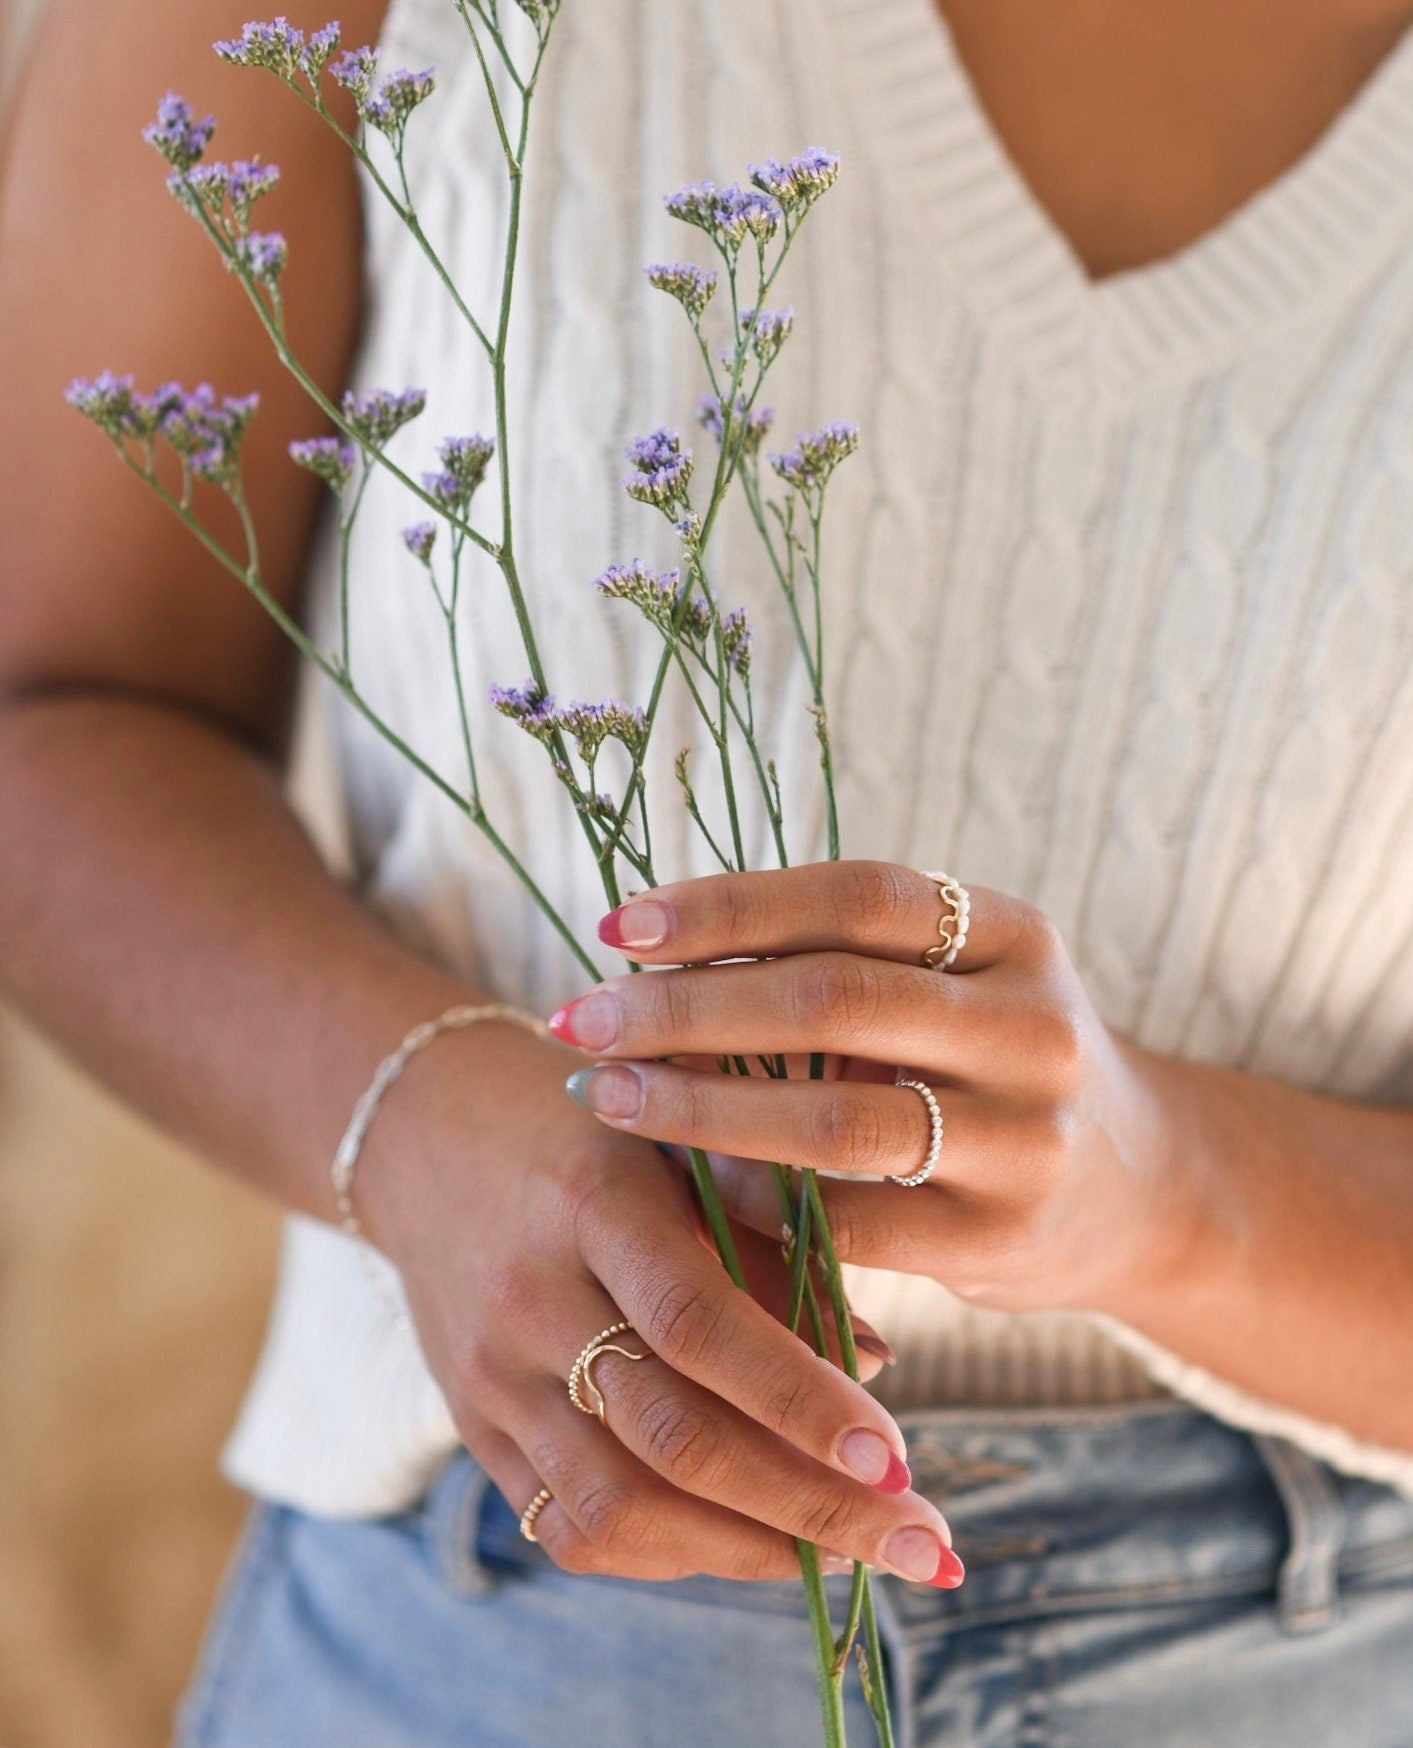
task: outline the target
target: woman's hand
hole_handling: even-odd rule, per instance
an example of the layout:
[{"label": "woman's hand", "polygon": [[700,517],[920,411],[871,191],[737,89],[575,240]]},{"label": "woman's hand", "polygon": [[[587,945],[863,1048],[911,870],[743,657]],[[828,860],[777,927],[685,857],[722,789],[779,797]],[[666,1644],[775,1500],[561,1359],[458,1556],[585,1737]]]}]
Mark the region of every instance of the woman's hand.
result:
[{"label": "woman's hand", "polygon": [[[601,937],[636,961],[689,967],[614,978],[553,1016],[551,1031],[604,1061],[578,1078],[574,1091],[611,1127],[710,1150],[730,1212],[763,1233],[779,1230],[776,1189],[757,1161],[774,1161],[867,1179],[914,1173],[927,1155],[931,1119],[917,1091],[892,1085],[897,1066],[935,1087],[946,1130],[932,1179],[910,1190],[888,1182],[829,1182],[825,1196],[839,1255],[856,1263],[932,1276],[971,1301],[1001,1309],[1120,1306],[1127,1284],[1179,1266],[1201,1216],[1198,1197],[1175,1162],[1161,1064],[1113,1036],[1096,1015],[1053,927],[1039,912],[997,892],[973,888],[970,939],[951,974],[921,964],[941,917],[937,885],[902,866],[850,861],[772,873],[714,876],[658,889],[629,901],[601,924]],[[759,1057],[787,1053],[791,1079],[766,1078]],[[806,1053],[827,1053],[825,1080],[802,1078]],[[713,1063],[725,1057],[758,1065],[750,1077],[722,1074]]]},{"label": "woman's hand", "polygon": [[[536,1521],[537,1536],[555,1562],[570,1570],[659,1580],[701,1572],[739,1579],[790,1578],[800,1571],[792,1537],[808,1539],[847,1561],[859,1559],[922,1582],[960,1582],[945,1520],[910,1489],[901,1431],[879,1404],[734,1285],[703,1240],[687,1181],[651,1142],[609,1134],[562,1094],[571,1054],[510,1027],[486,1024],[447,1038],[409,1069],[404,1097],[390,1103],[370,1136],[355,1192],[366,1228],[402,1271],[419,1337],[467,1445],[518,1511],[544,1486],[555,1498]],[[565,1384],[576,1356],[601,1330],[628,1320],[650,1358],[637,1364],[610,1352],[594,1369],[607,1404],[607,1426],[573,1408]],[[752,1284],[785,1303],[779,1242],[740,1231]]]}]

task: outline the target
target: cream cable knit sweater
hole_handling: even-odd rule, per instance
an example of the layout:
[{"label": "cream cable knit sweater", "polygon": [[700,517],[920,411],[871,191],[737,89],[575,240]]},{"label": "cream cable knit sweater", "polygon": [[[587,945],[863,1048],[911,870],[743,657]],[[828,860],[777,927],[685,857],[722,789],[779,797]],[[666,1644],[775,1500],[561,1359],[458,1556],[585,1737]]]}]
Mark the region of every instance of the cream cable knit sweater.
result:
[{"label": "cream cable knit sweater", "polygon": [[[828,603],[846,851],[951,869],[1033,900],[1055,917],[1104,1017],[1146,1045],[1357,1097],[1413,1097],[1413,36],[1304,160],[1207,238],[1167,262],[1093,286],[1003,154],[929,0],[599,0],[564,8],[539,108],[513,377],[526,573],[552,623],[551,679],[578,695],[645,696],[651,640],[586,586],[606,563],[658,552],[651,520],[614,490],[625,438],[665,418],[686,424],[697,383],[678,311],[644,285],[640,264],[693,251],[659,202],[674,185],[820,142],[844,154],[844,176],[811,223],[788,277],[800,323],[778,377],[784,431],[835,416],[859,419],[866,446],[841,474],[833,510]],[[259,1493],[336,1515],[384,1512],[412,1501],[456,1442],[451,1419],[411,1337],[394,1330],[341,1235],[296,1219],[266,1353],[226,1459],[229,1474]],[[868,1274],[854,1297],[901,1351],[892,1401],[1061,1403],[1120,1400],[1171,1387],[1237,1424],[1286,1434],[1337,1465],[1413,1489],[1413,1460],[1251,1399],[1100,1318],[974,1312],[928,1282]],[[481,840],[345,713],[336,722],[351,827],[370,902],[488,990],[546,1011],[579,985],[567,958]],[[437,65],[439,95],[412,126],[418,206],[474,305],[489,305],[504,197],[478,81],[451,0],[395,0],[384,36],[390,65]],[[416,250],[372,200],[367,261],[370,307],[357,384],[430,388],[429,414],[398,439],[404,465],[427,466],[436,436],[489,424],[486,370]],[[375,483],[354,554],[354,660],[366,689],[412,741],[454,766],[458,749],[437,620],[396,537],[411,508]],[[601,908],[596,882],[536,749],[480,708],[491,812],[586,939]],[[754,606],[769,737],[790,745],[782,764],[796,858],[820,853],[821,823],[801,678],[768,606]],[[475,577],[465,621],[473,693],[522,678],[523,661],[494,576]],[[719,569],[759,602],[750,538],[728,526]],[[659,829],[660,868],[706,871],[684,822]],[[315,579],[327,615],[335,569],[326,549]],[[658,737],[668,756],[688,737],[685,718]]]}]

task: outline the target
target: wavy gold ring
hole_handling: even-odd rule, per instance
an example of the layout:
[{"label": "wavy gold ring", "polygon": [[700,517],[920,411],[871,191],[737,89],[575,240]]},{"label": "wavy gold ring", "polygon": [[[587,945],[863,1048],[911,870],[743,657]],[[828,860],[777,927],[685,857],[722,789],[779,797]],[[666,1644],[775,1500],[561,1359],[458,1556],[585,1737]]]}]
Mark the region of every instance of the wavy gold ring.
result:
[{"label": "wavy gold ring", "polygon": [[[587,1344],[575,1360],[568,1379],[568,1391],[571,1402],[580,1412],[595,1416],[602,1424],[607,1425],[607,1410],[605,1398],[592,1376],[592,1366],[603,1354],[612,1352],[632,1361],[641,1361],[651,1356],[649,1351],[635,1353],[614,1342],[613,1337],[627,1333],[637,1334],[630,1323],[622,1321],[603,1330]],[[593,1401],[585,1401],[584,1391],[588,1391]]]}]

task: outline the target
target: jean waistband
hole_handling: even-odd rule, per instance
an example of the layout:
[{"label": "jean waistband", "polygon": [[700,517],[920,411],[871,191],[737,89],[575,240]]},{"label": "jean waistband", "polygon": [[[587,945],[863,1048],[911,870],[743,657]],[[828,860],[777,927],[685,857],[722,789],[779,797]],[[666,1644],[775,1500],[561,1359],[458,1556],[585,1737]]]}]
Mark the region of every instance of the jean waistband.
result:
[{"label": "jean waistband", "polygon": [[927,1410],[900,1415],[917,1489],[944,1509],[969,1572],[965,1608],[971,1621],[981,1609],[1007,1614],[1218,1593],[1247,1594],[1273,1588],[1281,1625],[1290,1632],[1318,1631],[1336,1618],[1340,1577],[1395,1559],[1413,1560],[1413,1502],[1377,1483],[1344,1476],[1285,1440],[1245,1432],[1181,1401],[1161,1399],[1126,1404],[1071,1408]]},{"label": "jean waistband", "polygon": [[[1283,1629],[1314,1632],[1334,1622],[1341,1584],[1394,1567],[1413,1578],[1413,1502],[1375,1482],[1346,1477],[1281,1439],[1250,1435],[1178,1400],[1158,1399],[1127,1404],[1068,1408],[957,1408],[900,1412],[916,1489],[943,1508],[968,1571],[967,1582],[953,1594],[904,1585],[891,1586],[899,1627],[906,1632],[911,1614],[928,1630],[1096,1607],[1140,1606],[1201,1596],[1270,1594]],[[495,1581],[484,1556],[489,1548],[492,1567],[544,1562],[543,1552],[519,1541],[513,1513],[470,1457],[461,1452],[434,1486],[427,1504],[428,1523],[446,1576],[458,1590],[483,1591]]]}]

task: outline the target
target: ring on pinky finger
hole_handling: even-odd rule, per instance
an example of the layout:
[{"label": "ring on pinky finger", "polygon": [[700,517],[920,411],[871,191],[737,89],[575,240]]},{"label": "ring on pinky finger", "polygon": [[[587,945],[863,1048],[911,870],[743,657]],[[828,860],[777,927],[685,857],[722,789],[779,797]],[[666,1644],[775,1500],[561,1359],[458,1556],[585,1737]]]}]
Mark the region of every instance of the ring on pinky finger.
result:
[{"label": "ring on pinky finger", "polygon": [[924,1081],[907,1075],[900,1067],[895,1078],[895,1085],[916,1092],[926,1106],[929,1122],[929,1136],[926,1154],[920,1167],[909,1175],[889,1174],[889,1181],[901,1187],[918,1187],[928,1182],[935,1172],[940,1157],[944,1136],[944,1119],[933,1089]]}]

